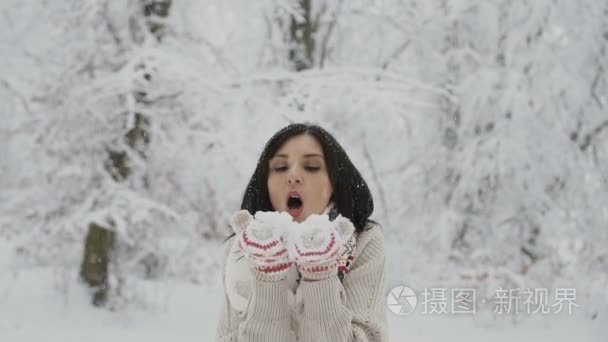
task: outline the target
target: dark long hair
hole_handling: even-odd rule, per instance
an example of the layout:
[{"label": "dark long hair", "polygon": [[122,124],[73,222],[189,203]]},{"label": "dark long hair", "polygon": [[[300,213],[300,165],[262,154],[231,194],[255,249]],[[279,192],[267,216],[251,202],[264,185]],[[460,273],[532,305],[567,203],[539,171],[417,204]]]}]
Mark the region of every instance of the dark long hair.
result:
[{"label": "dark long hair", "polygon": [[298,123],[288,125],[276,133],[267,143],[259,159],[255,170],[249,182],[244,194],[241,205],[241,209],[247,209],[252,215],[259,211],[273,211],[268,190],[267,182],[269,173],[269,162],[284,143],[290,138],[304,134],[308,134],[314,137],[322,147],[329,177],[333,190],[331,199],[334,203],[338,213],[350,220],[359,232],[368,228],[373,224],[378,224],[369,218],[373,212],[374,206],[372,196],[367,184],[342,147],[329,132],[317,125],[306,123]]}]

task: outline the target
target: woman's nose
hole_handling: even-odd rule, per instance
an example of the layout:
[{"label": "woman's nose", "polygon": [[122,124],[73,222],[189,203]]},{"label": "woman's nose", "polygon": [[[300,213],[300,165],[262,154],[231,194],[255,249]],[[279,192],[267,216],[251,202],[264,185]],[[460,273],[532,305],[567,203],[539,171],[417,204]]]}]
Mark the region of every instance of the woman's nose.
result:
[{"label": "woman's nose", "polygon": [[294,167],[290,169],[288,175],[288,183],[290,184],[294,184],[301,183],[302,181],[302,177],[301,173],[298,169],[297,167]]}]

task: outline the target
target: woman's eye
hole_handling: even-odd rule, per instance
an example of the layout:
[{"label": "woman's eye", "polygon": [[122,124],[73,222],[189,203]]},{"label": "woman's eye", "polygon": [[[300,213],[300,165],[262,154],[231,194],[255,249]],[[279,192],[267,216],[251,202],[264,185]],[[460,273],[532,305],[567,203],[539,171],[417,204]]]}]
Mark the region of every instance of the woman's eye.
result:
[{"label": "woman's eye", "polygon": [[274,166],[273,171],[279,172],[282,172],[287,170],[287,167],[285,166],[281,166],[279,167],[275,167]]},{"label": "woman's eye", "polygon": [[321,167],[311,166],[307,166],[304,168],[308,171],[315,172],[321,169],[319,168]]}]

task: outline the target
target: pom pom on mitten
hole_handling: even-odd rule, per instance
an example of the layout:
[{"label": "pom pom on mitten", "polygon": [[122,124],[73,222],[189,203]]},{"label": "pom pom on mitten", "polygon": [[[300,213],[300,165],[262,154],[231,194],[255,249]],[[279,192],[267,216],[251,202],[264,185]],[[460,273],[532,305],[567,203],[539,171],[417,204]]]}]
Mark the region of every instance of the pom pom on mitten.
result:
[{"label": "pom pom on mitten", "polygon": [[270,212],[257,212],[254,218],[247,210],[240,210],[233,215],[230,221],[235,232],[240,247],[243,252],[251,270],[257,279],[267,281],[274,281],[283,279],[292,265],[284,239],[284,232],[293,222],[290,215],[286,213]]},{"label": "pom pom on mitten", "polygon": [[311,215],[303,222],[292,227],[289,233],[288,247],[291,260],[295,262],[299,271],[305,279],[314,280],[320,280],[337,275],[337,261],[344,249],[344,243],[350,239],[354,232],[354,226],[349,220],[339,215],[334,221],[330,221],[328,215]]}]

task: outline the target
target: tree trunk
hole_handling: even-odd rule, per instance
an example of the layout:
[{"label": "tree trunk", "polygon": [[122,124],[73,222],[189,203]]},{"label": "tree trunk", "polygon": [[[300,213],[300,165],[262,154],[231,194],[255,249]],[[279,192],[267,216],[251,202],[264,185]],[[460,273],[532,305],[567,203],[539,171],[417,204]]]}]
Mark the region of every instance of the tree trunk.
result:
[{"label": "tree trunk", "polygon": [[93,290],[93,297],[92,301],[95,306],[101,306],[105,304],[108,298],[109,284],[109,262],[115,238],[115,232],[95,223],[89,223],[88,232],[85,241],[85,245],[83,258],[80,270],[80,276]]},{"label": "tree trunk", "polygon": [[[92,302],[94,306],[102,306],[107,302],[110,289],[108,280],[109,274],[109,265],[116,238],[115,232],[110,228],[104,227],[96,223],[90,223],[85,241],[84,254],[80,269],[80,277],[86,284],[94,290]],[[146,20],[146,28],[160,43],[167,30],[162,19],[167,18],[172,0],[141,0],[142,13]],[[150,141],[149,124],[149,119],[144,113],[136,112],[135,116],[134,125],[124,136],[127,147],[145,159],[147,147]],[[115,182],[124,182],[132,176],[128,155],[124,150],[116,150],[108,148],[108,158],[105,163],[105,167]],[[146,92],[139,89],[134,89],[131,95],[140,104],[153,104],[146,101]],[[147,73],[143,76],[147,82],[151,82],[153,76]],[[147,186],[147,180],[144,175],[143,184]]]},{"label": "tree trunk", "polygon": [[299,10],[301,18],[290,15],[289,35],[290,43],[289,54],[289,58],[296,72],[312,68],[315,62],[314,58],[315,50],[315,34],[317,22],[316,24],[312,19],[311,6],[311,0],[299,0]]}]

